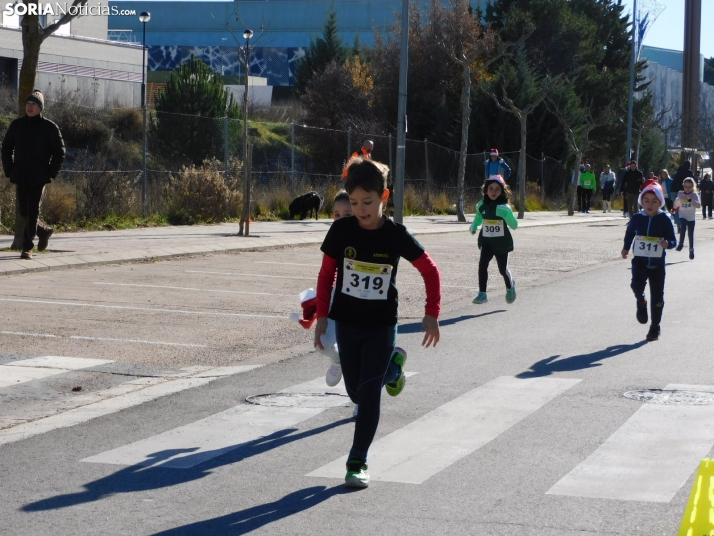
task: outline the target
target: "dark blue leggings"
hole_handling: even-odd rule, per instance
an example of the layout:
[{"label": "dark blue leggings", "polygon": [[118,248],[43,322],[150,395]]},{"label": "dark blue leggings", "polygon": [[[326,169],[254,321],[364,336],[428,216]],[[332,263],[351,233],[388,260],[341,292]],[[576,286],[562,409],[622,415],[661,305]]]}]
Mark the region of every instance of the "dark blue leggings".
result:
[{"label": "dark blue leggings", "polygon": [[390,366],[390,359],[396,343],[397,326],[369,328],[336,322],[336,335],[342,371],[347,392],[350,398],[355,404],[359,404],[352,447],[349,457],[366,461],[368,450],[374,438],[379,423],[381,395],[385,377]]},{"label": "dark blue leggings", "polygon": [[687,234],[689,242],[689,249],[693,249],[695,221],[693,220],[686,220],[680,217],[680,224],[681,222],[680,231],[680,243],[682,247],[684,246],[685,230]]}]

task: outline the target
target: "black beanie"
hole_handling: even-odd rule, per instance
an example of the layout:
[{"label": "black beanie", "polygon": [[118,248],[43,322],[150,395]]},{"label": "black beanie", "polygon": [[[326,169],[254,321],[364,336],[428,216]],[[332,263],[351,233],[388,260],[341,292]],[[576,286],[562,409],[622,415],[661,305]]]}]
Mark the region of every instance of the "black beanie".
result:
[{"label": "black beanie", "polygon": [[34,89],[32,93],[26,97],[25,103],[30,102],[35,102],[39,106],[41,111],[44,109],[44,97],[39,89]]}]

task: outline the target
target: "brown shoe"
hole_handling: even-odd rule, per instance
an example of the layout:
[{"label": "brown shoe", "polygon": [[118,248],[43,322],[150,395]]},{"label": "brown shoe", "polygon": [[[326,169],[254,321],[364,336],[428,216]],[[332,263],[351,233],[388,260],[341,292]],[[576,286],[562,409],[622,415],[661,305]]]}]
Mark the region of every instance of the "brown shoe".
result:
[{"label": "brown shoe", "polygon": [[50,228],[47,228],[46,231],[42,231],[41,232],[39,228],[37,233],[38,239],[38,244],[37,249],[41,252],[47,248],[49,238],[53,235],[54,230]]},{"label": "brown shoe", "polygon": [[31,251],[23,251],[20,257],[21,259],[30,260],[32,259],[32,255]]}]

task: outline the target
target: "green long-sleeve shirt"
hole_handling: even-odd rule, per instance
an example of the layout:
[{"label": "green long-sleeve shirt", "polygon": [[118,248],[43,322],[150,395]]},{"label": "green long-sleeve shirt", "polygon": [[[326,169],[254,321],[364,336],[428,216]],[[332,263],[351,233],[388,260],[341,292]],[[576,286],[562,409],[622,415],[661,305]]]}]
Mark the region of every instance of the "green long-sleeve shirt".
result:
[{"label": "green long-sleeve shirt", "polygon": [[518,226],[518,222],[510,207],[506,204],[498,204],[491,202],[486,203],[482,200],[477,204],[475,217],[469,231],[473,234],[481,227],[481,231],[478,238],[478,245],[480,249],[484,243],[488,244],[495,253],[500,254],[507,253],[513,250],[513,240],[508,227],[515,230]]},{"label": "green long-sleeve shirt", "polygon": [[597,185],[595,174],[591,171],[584,171],[581,172],[579,185],[585,189],[592,189],[592,190],[596,189]]}]

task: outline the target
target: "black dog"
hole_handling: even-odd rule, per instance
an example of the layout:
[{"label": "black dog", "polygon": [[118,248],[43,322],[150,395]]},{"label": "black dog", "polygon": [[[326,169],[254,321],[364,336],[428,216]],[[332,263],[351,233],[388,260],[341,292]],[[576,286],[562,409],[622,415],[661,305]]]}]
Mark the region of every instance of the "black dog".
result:
[{"label": "black dog", "polygon": [[316,191],[312,191],[299,196],[294,199],[289,206],[290,219],[294,219],[295,215],[300,215],[300,219],[302,220],[308,217],[308,213],[312,216],[313,211],[316,221],[318,218],[318,213],[322,204],[323,200]]}]

